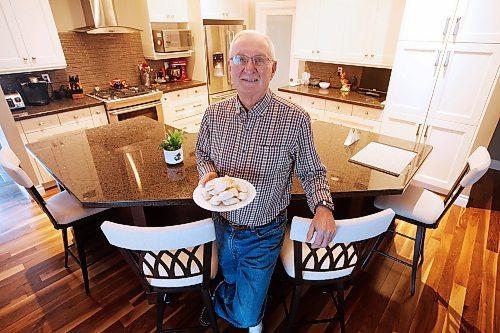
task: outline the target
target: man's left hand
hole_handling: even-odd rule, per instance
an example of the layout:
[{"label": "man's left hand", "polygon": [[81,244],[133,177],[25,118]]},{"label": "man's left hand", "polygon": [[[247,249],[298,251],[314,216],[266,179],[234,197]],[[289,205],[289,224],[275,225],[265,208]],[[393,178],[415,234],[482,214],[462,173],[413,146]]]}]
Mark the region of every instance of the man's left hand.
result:
[{"label": "man's left hand", "polygon": [[312,221],[307,235],[306,242],[310,242],[316,230],[316,236],[314,241],[311,245],[312,248],[323,248],[327,246],[332,240],[335,234],[336,230],[336,226],[335,221],[333,217],[332,211],[326,207],[318,206],[315,213],[314,217]]}]

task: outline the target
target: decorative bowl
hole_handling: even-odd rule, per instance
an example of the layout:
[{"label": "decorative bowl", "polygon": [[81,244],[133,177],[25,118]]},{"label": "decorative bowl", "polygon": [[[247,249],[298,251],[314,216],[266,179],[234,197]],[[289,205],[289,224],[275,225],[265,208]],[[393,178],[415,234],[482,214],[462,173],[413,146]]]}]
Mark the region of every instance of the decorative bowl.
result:
[{"label": "decorative bowl", "polygon": [[319,84],[320,88],[325,89],[329,88],[330,84],[329,82],[320,82]]}]

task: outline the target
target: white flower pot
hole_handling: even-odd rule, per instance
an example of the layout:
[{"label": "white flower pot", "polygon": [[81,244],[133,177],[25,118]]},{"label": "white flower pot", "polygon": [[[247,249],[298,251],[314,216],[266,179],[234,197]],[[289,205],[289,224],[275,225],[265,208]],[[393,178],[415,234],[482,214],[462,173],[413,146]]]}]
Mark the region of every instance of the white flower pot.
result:
[{"label": "white flower pot", "polygon": [[173,151],[163,150],[164,154],[165,162],[168,164],[173,165],[181,163],[183,160],[183,153],[182,146],[180,149]]}]

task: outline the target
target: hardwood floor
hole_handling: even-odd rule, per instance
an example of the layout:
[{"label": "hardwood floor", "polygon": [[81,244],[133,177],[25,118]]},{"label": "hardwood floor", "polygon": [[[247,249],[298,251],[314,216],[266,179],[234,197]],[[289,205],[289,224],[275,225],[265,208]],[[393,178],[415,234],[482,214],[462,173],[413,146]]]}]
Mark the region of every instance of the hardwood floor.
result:
[{"label": "hardwood floor", "polygon": [[[500,200],[500,172],[491,170],[473,189],[468,209],[454,206],[437,230],[428,230],[425,242],[425,260],[419,272],[416,293],[412,298],[409,293],[410,281],[410,269],[380,256],[375,257],[348,296],[346,302],[347,332],[500,332],[500,276],[499,272]],[[42,212],[13,185],[0,185],[0,332],[154,332],[155,320],[154,306],[148,303],[137,280],[116,250],[93,237],[94,246],[91,255],[108,254],[89,268],[91,296],[85,296],[81,274],[76,264],[70,260],[70,270],[63,267],[63,246],[60,232],[55,230]],[[195,293],[176,294],[164,317],[174,325],[197,323],[202,299]],[[326,295],[310,288],[304,292],[299,310],[298,318],[331,315],[335,312]],[[277,282],[271,292],[264,321],[266,332],[280,332],[284,326],[284,316],[277,289],[282,287],[289,294],[289,285]],[[401,236],[387,242],[387,246],[400,255],[410,257],[412,244]],[[338,323],[298,327],[296,332],[340,332]],[[221,332],[241,332],[221,320]],[[398,229],[413,232],[412,228],[400,223]]]}]

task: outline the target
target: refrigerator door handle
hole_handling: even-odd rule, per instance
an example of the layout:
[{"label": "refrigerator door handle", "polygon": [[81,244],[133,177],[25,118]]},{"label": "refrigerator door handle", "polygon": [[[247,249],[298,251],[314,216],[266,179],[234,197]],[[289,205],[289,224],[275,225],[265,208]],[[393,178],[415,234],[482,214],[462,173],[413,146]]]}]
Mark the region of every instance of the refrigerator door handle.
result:
[{"label": "refrigerator door handle", "polygon": [[[226,39],[226,48],[225,53],[227,57],[227,60],[230,60],[229,59],[229,53],[230,45],[233,39],[234,35],[233,36],[231,29],[230,31],[229,29],[225,31]],[[227,72],[226,79],[226,80],[229,86],[231,87],[232,86],[231,77],[228,68],[226,68],[226,74]],[[227,63],[228,62],[226,60],[226,66],[228,66]]]}]

